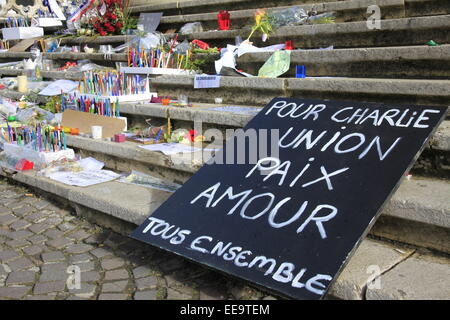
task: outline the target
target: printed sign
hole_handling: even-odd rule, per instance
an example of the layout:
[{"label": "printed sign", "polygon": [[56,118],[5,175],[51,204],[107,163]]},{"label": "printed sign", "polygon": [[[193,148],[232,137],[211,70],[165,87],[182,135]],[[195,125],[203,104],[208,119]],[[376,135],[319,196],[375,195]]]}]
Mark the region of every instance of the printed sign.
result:
[{"label": "printed sign", "polygon": [[196,75],[194,79],[194,89],[205,88],[219,88],[220,86],[220,76],[212,75]]},{"label": "printed sign", "polygon": [[350,102],[276,98],[251,120],[245,128],[228,140],[224,148],[166,201],[133,233],[132,237],[175,253],[184,257],[249,281],[284,296],[299,299],[319,299],[323,297],[360,242],[374,223],[382,207],[396,189],[435,129],[448,112],[445,107],[405,106]]}]

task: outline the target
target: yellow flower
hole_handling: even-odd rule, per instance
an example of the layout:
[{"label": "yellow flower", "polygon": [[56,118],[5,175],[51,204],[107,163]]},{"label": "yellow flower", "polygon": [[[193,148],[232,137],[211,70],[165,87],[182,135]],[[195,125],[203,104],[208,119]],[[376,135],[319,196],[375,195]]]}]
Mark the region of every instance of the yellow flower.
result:
[{"label": "yellow flower", "polygon": [[266,13],[264,9],[257,9],[256,13],[255,14],[255,21],[257,26],[259,26],[263,17],[267,14]]}]

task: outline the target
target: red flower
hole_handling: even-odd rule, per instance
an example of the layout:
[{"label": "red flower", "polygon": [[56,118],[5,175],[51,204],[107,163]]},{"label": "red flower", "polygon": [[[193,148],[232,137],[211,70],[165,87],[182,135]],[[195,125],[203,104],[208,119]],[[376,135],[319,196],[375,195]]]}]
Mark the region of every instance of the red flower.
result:
[{"label": "red flower", "polygon": [[119,29],[123,27],[121,26],[123,26],[121,22],[119,21],[118,23],[117,21],[115,25],[117,29],[118,27]]},{"label": "red flower", "polygon": [[117,15],[113,14],[111,14],[111,19],[115,20],[116,18],[117,20]]},{"label": "red flower", "polygon": [[190,130],[189,133],[188,133],[186,138],[190,140],[192,142],[194,142],[195,137],[199,134],[198,133],[196,130]]}]

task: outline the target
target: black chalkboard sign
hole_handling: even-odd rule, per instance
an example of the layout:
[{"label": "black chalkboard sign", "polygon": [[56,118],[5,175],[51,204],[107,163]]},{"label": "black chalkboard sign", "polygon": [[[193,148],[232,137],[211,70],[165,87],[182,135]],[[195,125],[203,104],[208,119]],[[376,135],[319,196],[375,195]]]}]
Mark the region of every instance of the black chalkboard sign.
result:
[{"label": "black chalkboard sign", "polygon": [[419,106],[389,106],[383,104],[276,98],[248,123],[246,127],[228,140],[226,146],[165,202],[131,235],[135,238],[267,288],[281,295],[298,299],[318,299],[324,296],[333,281],[375,221],[383,205],[389,198],[426,144],[429,137],[447,113],[447,108]]}]

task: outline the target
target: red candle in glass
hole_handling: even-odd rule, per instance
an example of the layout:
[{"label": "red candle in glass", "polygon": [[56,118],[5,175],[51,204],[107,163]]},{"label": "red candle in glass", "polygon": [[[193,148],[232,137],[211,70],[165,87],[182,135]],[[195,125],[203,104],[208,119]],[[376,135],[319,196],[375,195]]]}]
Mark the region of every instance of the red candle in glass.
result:
[{"label": "red candle in glass", "polygon": [[229,12],[225,10],[221,10],[218,14],[218,20],[219,30],[229,30],[230,26],[230,16]]}]

